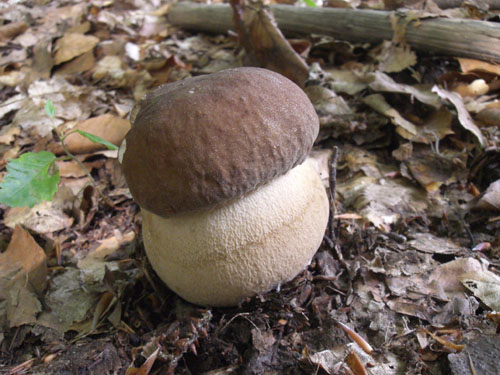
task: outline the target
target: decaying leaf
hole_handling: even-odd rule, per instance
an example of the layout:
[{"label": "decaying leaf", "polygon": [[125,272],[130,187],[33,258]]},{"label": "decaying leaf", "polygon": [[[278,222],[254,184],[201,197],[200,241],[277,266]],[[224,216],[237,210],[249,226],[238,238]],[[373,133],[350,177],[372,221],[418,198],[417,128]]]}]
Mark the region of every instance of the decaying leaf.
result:
[{"label": "decaying leaf", "polygon": [[464,250],[461,246],[457,245],[452,239],[438,237],[430,233],[416,233],[412,235],[412,240],[408,242],[408,246],[409,245],[417,250],[428,253],[435,254],[456,254]]},{"label": "decaying leaf", "polygon": [[43,234],[47,234],[59,231],[71,227],[75,219],[67,214],[72,208],[75,197],[71,190],[65,187],[61,187],[54,196],[52,200],[37,204],[31,208],[25,207],[18,207],[10,208],[6,214],[4,219],[7,226],[13,228],[17,225],[22,225],[36,233]]},{"label": "decaying leaf", "polygon": [[445,263],[436,268],[430,275],[428,280],[429,286],[435,290],[436,295],[444,296],[447,300],[456,295],[464,295],[465,290],[461,282],[461,275],[473,272],[482,272],[483,266],[480,262],[473,258],[460,258],[455,260]]},{"label": "decaying leaf", "polygon": [[376,57],[379,62],[379,70],[388,73],[400,72],[416,64],[417,62],[417,57],[414,51],[406,44],[401,44],[397,45],[390,41],[386,41],[382,43]]},{"label": "decaying leaf", "polygon": [[459,279],[463,285],[488,307],[495,311],[500,311],[500,277],[494,273],[486,270],[477,270],[479,271],[467,272],[460,275]]},{"label": "decaying leaf", "polygon": [[423,193],[403,180],[387,180],[382,183],[373,178],[365,177],[353,178],[348,184],[342,184],[338,186],[339,193],[343,195],[345,207],[352,207],[358,213],[377,227],[389,230],[389,227],[403,217],[409,217],[422,214],[427,207],[428,203]]},{"label": "decaying leaf", "polygon": [[458,93],[454,93],[443,89],[436,85],[432,88],[432,91],[438,94],[442,98],[451,102],[455,107],[457,109],[459,122],[463,127],[473,133],[482,147],[486,146],[485,145],[485,140],[480,130],[474,122],[471,117],[464,105],[462,98]]},{"label": "decaying leaf", "polygon": [[428,87],[419,87],[397,83],[388,75],[377,70],[376,72],[367,74],[366,77],[369,81],[369,87],[375,91],[384,92],[388,92],[406,94],[418,100],[423,103],[435,108],[439,108],[442,104],[438,96],[431,91]]},{"label": "decaying leaf", "polygon": [[6,318],[0,315],[0,322],[5,319],[7,320],[9,327],[17,327],[26,324],[35,323],[37,314],[41,311],[42,306],[37,296],[42,295],[47,285],[47,270],[46,257],[44,251],[35,241],[30,234],[19,226],[16,226],[7,250],[0,254],[0,300],[7,300]]}]

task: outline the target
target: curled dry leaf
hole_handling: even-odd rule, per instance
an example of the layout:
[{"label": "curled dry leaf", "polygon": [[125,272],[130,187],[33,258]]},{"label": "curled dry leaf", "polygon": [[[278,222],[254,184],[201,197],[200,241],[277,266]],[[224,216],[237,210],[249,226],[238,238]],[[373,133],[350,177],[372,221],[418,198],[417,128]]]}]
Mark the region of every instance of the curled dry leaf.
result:
[{"label": "curled dry leaf", "polygon": [[500,211],[500,179],[490,184],[491,185],[487,189],[472,205],[473,209],[480,210],[489,210]]},{"label": "curled dry leaf", "polygon": [[463,127],[473,133],[477,139],[482,148],[486,146],[486,142],[480,130],[476,125],[472,119],[469,113],[465,107],[462,97],[457,93],[451,92],[443,89],[436,85],[431,90],[436,93],[443,99],[450,101],[455,107],[457,109],[459,122]]},{"label": "curled dry leaf", "polygon": [[234,8],[233,17],[233,23],[235,28],[238,33],[240,43],[244,46],[246,52],[254,56],[262,67],[275,71],[285,76],[303,88],[308,74],[308,67],[304,60],[296,53],[290,44],[285,38],[279,29],[272,13],[261,5],[254,5],[247,7],[243,5],[244,1],[232,0],[230,5]]}]

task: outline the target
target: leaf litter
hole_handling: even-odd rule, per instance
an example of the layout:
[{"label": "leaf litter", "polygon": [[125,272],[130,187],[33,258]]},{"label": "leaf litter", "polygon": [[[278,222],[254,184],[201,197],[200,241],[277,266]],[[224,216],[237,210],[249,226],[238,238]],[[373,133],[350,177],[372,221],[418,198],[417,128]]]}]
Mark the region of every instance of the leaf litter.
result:
[{"label": "leaf litter", "polygon": [[[0,165],[27,152],[62,151],[51,127],[63,130],[79,129],[119,145],[130,125],[128,117],[135,101],[157,85],[256,61],[288,76],[304,87],[320,116],[321,132],[312,156],[326,186],[329,180],[332,147],[339,147],[334,231],[341,256],[324,243],[306,271],[276,291],[245,300],[238,308],[207,309],[184,303],[161,283],[148,264],[142,248],[139,211],[127,190],[115,153],[76,134],[67,137],[68,147],[90,171],[114,206],[105,205],[76,161],[58,161],[60,181],[55,199],[27,208],[0,207],[0,373],[20,374],[109,373],[136,374],[261,374],[265,373],[446,374],[498,374],[498,331],[500,244],[499,188],[500,172],[498,97],[500,68],[489,62],[416,53],[405,42],[405,24],[393,18],[394,38],[379,45],[354,44],[319,35],[307,35],[301,40],[285,40],[271,14],[235,1],[232,5],[244,10],[237,35],[212,35],[176,29],[167,22],[169,6],[156,1],[111,2],[95,0],[85,3],[52,1],[32,7],[21,1],[6,1],[0,8],[4,23],[0,28],[0,99]],[[490,20],[495,11],[468,7],[443,10],[416,0],[411,7],[429,12],[422,16],[479,17]],[[48,99],[55,103],[53,122],[43,112]],[[373,6],[373,1],[346,2],[351,8]],[[269,60],[269,49],[280,52]],[[374,350],[368,355],[362,347],[367,345]]]}]

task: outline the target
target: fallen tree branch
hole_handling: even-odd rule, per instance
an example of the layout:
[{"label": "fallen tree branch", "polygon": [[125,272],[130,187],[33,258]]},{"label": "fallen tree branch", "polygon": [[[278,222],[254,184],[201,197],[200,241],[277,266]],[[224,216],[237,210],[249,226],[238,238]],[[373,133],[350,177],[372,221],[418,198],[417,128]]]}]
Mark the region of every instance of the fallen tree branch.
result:
[{"label": "fallen tree branch", "polygon": [[[404,17],[404,13],[381,11],[322,8],[300,7],[282,5],[275,5],[271,7],[279,27],[285,35],[310,34],[328,35],[340,40],[344,40],[352,42],[362,42],[379,43],[385,40],[391,40],[393,36],[393,29],[391,23],[391,14]],[[406,40],[408,44],[417,50],[443,55],[472,58],[485,61],[500,63],[500,25],[492,22],[463,19],[435,18],[423,18],[415,22],[410,22],[406,28]],[[173,6],[168,13],[168,20],[172,25],[188,29],[212,33],[225,33],[232,28],[232,11],[229,5],[223,4],[207,5],[188,2],[182,2]]]}]

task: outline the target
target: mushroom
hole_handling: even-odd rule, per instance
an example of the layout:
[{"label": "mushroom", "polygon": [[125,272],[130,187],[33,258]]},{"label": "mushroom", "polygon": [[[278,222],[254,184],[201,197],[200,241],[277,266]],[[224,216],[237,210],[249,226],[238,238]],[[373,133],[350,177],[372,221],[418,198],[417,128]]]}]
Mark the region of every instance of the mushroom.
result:
[{"label": "mushroom", "polygon": [[322,182],[312,164],[305,160],[318,133],[319,121],[312,105],[302,90],[287,78],[268,70],[257,68],[237,68],[164,85],[146,96],[139,105],[133,124],[120,149],[120,161],[131,193],[142,209],[144,246],[152,267],[169,288],[188,301],[200,305],[223,306],[236,305],[246,297],[265,292],[293,278],[307,266],[321,243],[328,220],[329,204]]}]

